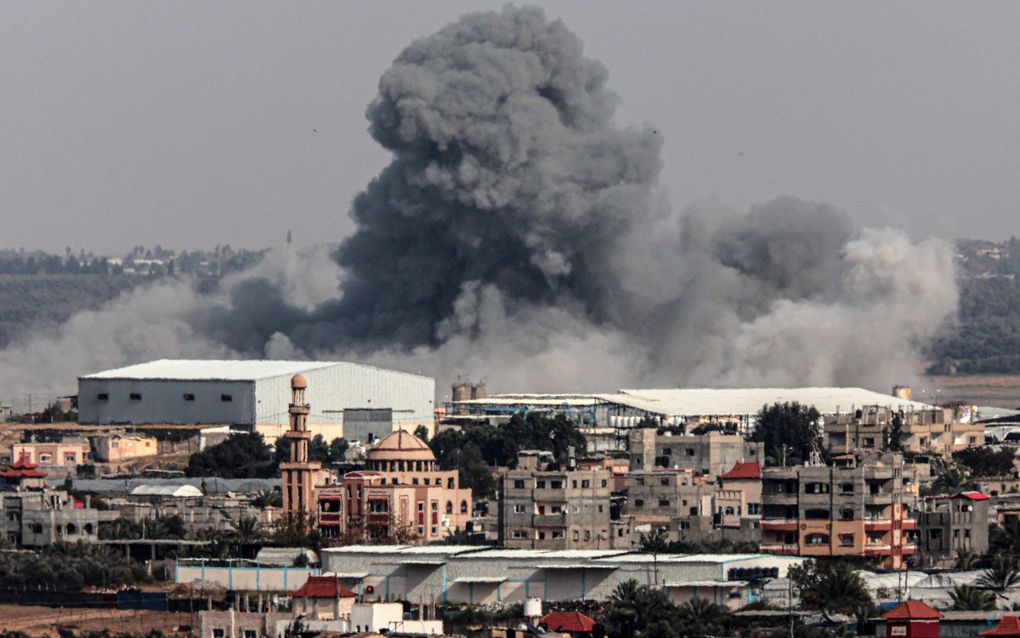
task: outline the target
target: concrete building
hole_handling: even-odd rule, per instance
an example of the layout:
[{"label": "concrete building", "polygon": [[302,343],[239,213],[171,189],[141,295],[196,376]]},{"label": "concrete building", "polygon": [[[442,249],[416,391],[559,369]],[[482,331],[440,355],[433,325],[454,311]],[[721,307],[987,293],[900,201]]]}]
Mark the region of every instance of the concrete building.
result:
[{"label": "concrete building", "polygon": [[76,437],[63,438],[60,442],[38,442],[16,443],[12,445],[11,459],[27,458],[30,462],[45,466],[66,466],[73,467],[89,462],[91,458],[91,447],[87,439]]},{"label": "concrete building", "polygon": [[979,492],[967,491],[951,497],[942,496],[925,498],[919,504],[919,510],[916,514],[919,527],[919,563],[925,567],[954,567],[959,553],[966,552],[981,556],[989,550],[989,497]]},{"label": "concrete building", "polygon": [[884,568],[898,569],[917,552],[917,545],[909,539],[908,534],[917,530],[917,521],[911,517],[907,504],[912,499],[904,484],[910,482],[909,471],[899,454],[885,454],[881,459],[858,464],[851,460],[840,466],[823,466],[770,467],[763,470],[762,487],[761,551],[802,556],[854,556],[872,558]]},{"label": "concrete building", "polygon": [[344,436],[345,415],[350,415],[358,430],[347,437],[350,441],[362,436],[387,434],[395,428],[414,430],[419,424],[432,428],[435,384],[431,378],[345,362],[160,360],[79,377],[79,421],[84,424],[129,424],[162,423],[237,425],[256,429],[273,441],[288,428],[288,406],[290,399],[290,378],[300,373],[307,379],[309,390],[306,399],[316,409],[308,414],[309,429],[329,440]]},{"label": "concrete building", "polygon": [[337,576],[312,576],[299,588],[290,594],[293,601],[293,611],[295,615],[299,615],[311,620],[333,620],[350,617],[351,610],[357,597],[356,593],[345,588]]},{"label": "concrete building", "polygon": [[764,458],[764,443],[745,441],[742,436],[714,431],[699,435],[678,435],[667,432],[659,434],[655,428],[636,428],[629,431],[628,447],[631,470],[650,470],[657,467],[690,470],[706,476],[711,480],[741,462],[762,462]]},{"label": "concrete building", "polygon": [[[222,611],[209,611],[205,610],[200,612],[200,622],[201,638],[278,638],[284,635],[286,629],[294,619],[289,612],[242,612],[234,610]],[[284,631],[279,630],[277,625],[282,622]]]},{"label": "concrete building", "polygon": [[159,446],[157,438],[135,434],[115,434],[95,438],[95,457],[97,461],[114,464],[157,455]]},{"label": "concrete building", "polygon": [[971,422],[967,419],[957,419],[953,409],[932,407],[923,409],[897,410],[879,405],[867,405],[859,408],[852,412],[825,416],[823,429],[825,446],[834,454],[844,454],[865,451],[879,452],[892,450],[891,439],[897,423],[900,431],[899,446],[903,452],[912,455],[933,455],[947,457],[960,450],[984,445],[984,424]]},{"label": "concrete building", "polygon": [[86,503],[76,500],[65,491],[49,489],[45,484],[46,472],[39,469],[23,455],[0,475],[3,479],[3,489],[0,493],[0,520],[3,526],[3,538],[15,547],[44,547],[59,542],[98,542],[99,515],[97,510],[89,508]]},{"label": "concrete building", "polygon": [[504,472],[499,478],[499,544],[509,548],[548,549],[607,549],[610,545],[610,517],[612,472],[608,469],[594,467],[590,469],[551,469],[549,461],[539,456],[525,454],[521,458],[517,469]]},{"label": "concrete building", "polygon": [[[552,550],[490,549],[468,546],[353,545],[322,550],[323,571],[341,579],[350,590],[365,592],[365,599],[403,600],[415,605],[430,605],[434,603],[456,603],[506,605],[537,597],[547,601],[606,601],[620,583],[635,579],[639,584],[665,589],[672,600],[680,602],[696,596],[735,609],[759,599],[764,579],[785,577],[789,567],[804,560],[796,557],[755,554],[708,555],[643,554],[620,550]],[[761,570],[756,577],[738,577],[737,569]]]},{"label": "concrete building", "polygon": [[438,469],[434,453],[421,439],[404,431],[397,431],[378,442],[366,454],[366,470],[346,474],[336,486],[320,487],[317,493],[319,529],[328,537],[344,536],[352,543],[360,539],[395,540],[402,542],[430,542],[445,539],[457,530],[464,531],[471,520],[473,503],[470,489],[460,488],[458,472]]}]

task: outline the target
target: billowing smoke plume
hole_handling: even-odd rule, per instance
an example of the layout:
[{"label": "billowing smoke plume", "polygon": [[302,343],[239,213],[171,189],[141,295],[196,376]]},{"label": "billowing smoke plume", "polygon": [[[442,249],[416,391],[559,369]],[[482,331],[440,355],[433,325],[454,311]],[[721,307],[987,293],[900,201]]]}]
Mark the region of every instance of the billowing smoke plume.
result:
[{"label": "billowing smoke plume", "polygon": [[915,244],[893,230],[858,230],[832,207],[782,197],[741,214],[709,202],[672,215],[657,187],[661,138],[653,128],[619,128],[612,122],[617,99],[607,88],[607,69],[583,55],[581,42],[559,21],[548,21],[539,9],[514,9],[470,15],[406,48],[380,80],[379,94],[367,110],[372,136],[393,154],[392,161],[352,204],[357,230],[326,261],[321,250],[308,258],[279,253],[252,271],[223,281],[219,295],[195,295],[187,283],[173,282],[133,293],[99,311],[76,316],[55,334],[16,344],[0,356],[0,386],[46,375],[66,383],[77,373],[160,356],[344,357],[433,374],[443,382],[463,372],[485,377],[503,390],[611,389],[629,385],[864,385],[881,388],[913,376],[914,352],[955,308],[956,295],[950,246],[934,239]]}]

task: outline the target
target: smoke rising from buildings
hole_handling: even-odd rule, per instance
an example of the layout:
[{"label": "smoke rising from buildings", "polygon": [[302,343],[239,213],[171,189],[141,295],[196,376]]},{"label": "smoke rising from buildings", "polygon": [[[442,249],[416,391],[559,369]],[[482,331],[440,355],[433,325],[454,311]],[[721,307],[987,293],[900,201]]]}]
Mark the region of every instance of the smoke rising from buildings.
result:
[{"label": "smoke rising from buildings", "polygon": [[367,112],[371,134],[394,158],[354,201],[351,212],[358,229],[330,255],[324,248],[303,256],[281,250],[247,273],[224,278],[219,293],[200,295],[186,282],[168,281],[131,293],[100,310],[76,316],[56,332],[14,344],[0,355],[0,387],[37,387],[54,381],[69,389],[77,373],[158,357],[350,358],[434,375],[444,382],[462,372],[488,377],[491,387],[506,390],[594,390],[639,385],[862,385],[880,388],[912,378],[917,349],[955,309],[957,298],[950,245],[934,239],[914,244],[898,231],[856,228],[833,207],[783,197],[739,213],[709,201],[672,214],[657,187],[661,137],[653,127],[620,128],[612,121],[618,98],[607,88],[608,72],[599,62],[584,57],[581,42],[559,21],[548,21],[539,9],[509,7],[500,12],[472,14],[404,49],[383,76]]}]

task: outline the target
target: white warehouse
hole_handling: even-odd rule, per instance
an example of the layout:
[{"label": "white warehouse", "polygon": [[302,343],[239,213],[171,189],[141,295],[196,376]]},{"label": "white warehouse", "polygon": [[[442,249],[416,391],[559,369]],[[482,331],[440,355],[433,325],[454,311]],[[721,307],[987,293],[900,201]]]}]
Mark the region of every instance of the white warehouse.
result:
[{"label": "white warehouse", "polygon": [[311,409],[308,421],[311,429],[328,437],[345,436],[350,440],[372,440],[397,428],[414,430],[419,424],[432,428],[435,381],[428,377],[346,362],[311,362],[256,360],[159,360],[79,377],[78,390],[79,422],[83,424],[227,424],[257,429],[269,436],[278,436],[287,428],[291,378],[300,372],[308,382],[306,400]]}]

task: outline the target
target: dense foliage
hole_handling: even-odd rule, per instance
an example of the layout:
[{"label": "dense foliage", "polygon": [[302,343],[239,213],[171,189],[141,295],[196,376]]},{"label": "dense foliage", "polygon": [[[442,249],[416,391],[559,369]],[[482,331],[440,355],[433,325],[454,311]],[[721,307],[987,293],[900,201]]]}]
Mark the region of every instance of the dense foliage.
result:
[{"label": "dense foliage", "polygon": [[839,613],[860,618],[867,618],[873,613],[874,603],[864,582],[855,570],[851,563],[838,560],[812,560],[801,565],[790,567],[789,574],[800,596],[801,606],[805,609]]},{"label": "dense foliage", "polygon": [[796,465],[808,459],[813,445],[817,444],[820,439],[818,424],[820,415],[814,407],[806,406],[794,402],[762,407],[757,416],[757,426],[751,437],[753,441],[764,442],[767,464],[778,465]]},{"label": "dense foliage", "polygon": [[996,245],[989,242],[958,241],[959,261],[961,272],[959,309],[956,323],[933,342],[930,348],[932,362],[929,371],[938,374],[1020,374],[1020,240],[1014,237],[1007,242]]},{"label": "dense foliage", "polygon": [[970,475],[974,477],[1004,476],[1013,475],[1015,454],[1011,448],[1004,448],[997,451],[989,447],[981,447],[977,448],[967,448],[953,453],[953,459],[967,468]]},{"label": "dense foliage", "polygon": [[75,591],[87,586],[118,586],[149,580],[145,569],[140,563],[135,563],[113,548],[105,545],[79,543],[75,544],[60,543],[37,552],[0,552],[0,580],[7,589],[29,589]]},{"label": "dense foliage", "polygon": [[518,452],[522,450],[543,450],[551,452],[558,463],[566,463],[569,449],[573,448],[577,454],[583,454],[586,443],[584,436],[570,419],[563,415],[549,416],[533,412],[525,416],[516,413],[506,425],[498,427],[487,425],[466,426],[462,431],[447,430],[434,437],[429,443],[442,469],[447,470],[455,469],[459,471],[461,484],[472,489],[479,496],[491,494],[495,486],[490,466],[516,466]]},{"label": "dense foliage", "polygon": [[277,468],[272,455],[261,434],[255,433],[244,433],[231,436],[222,442],[192,455],[186,470],[187,475],[193,477],[214,476],[226,478],[266,478],[276,476]]},{"label": "dense foliage", "polygon": [[626,638],[675,638],[699,636],[726,635],[733,620],[732,614],[726,608],[704,599],[695,598],[678,606],[670,602],[661,588],[639,585],[634,579],[620,583],[612,594],[609,607],[599,620],[602,626],[602,635]]}]

